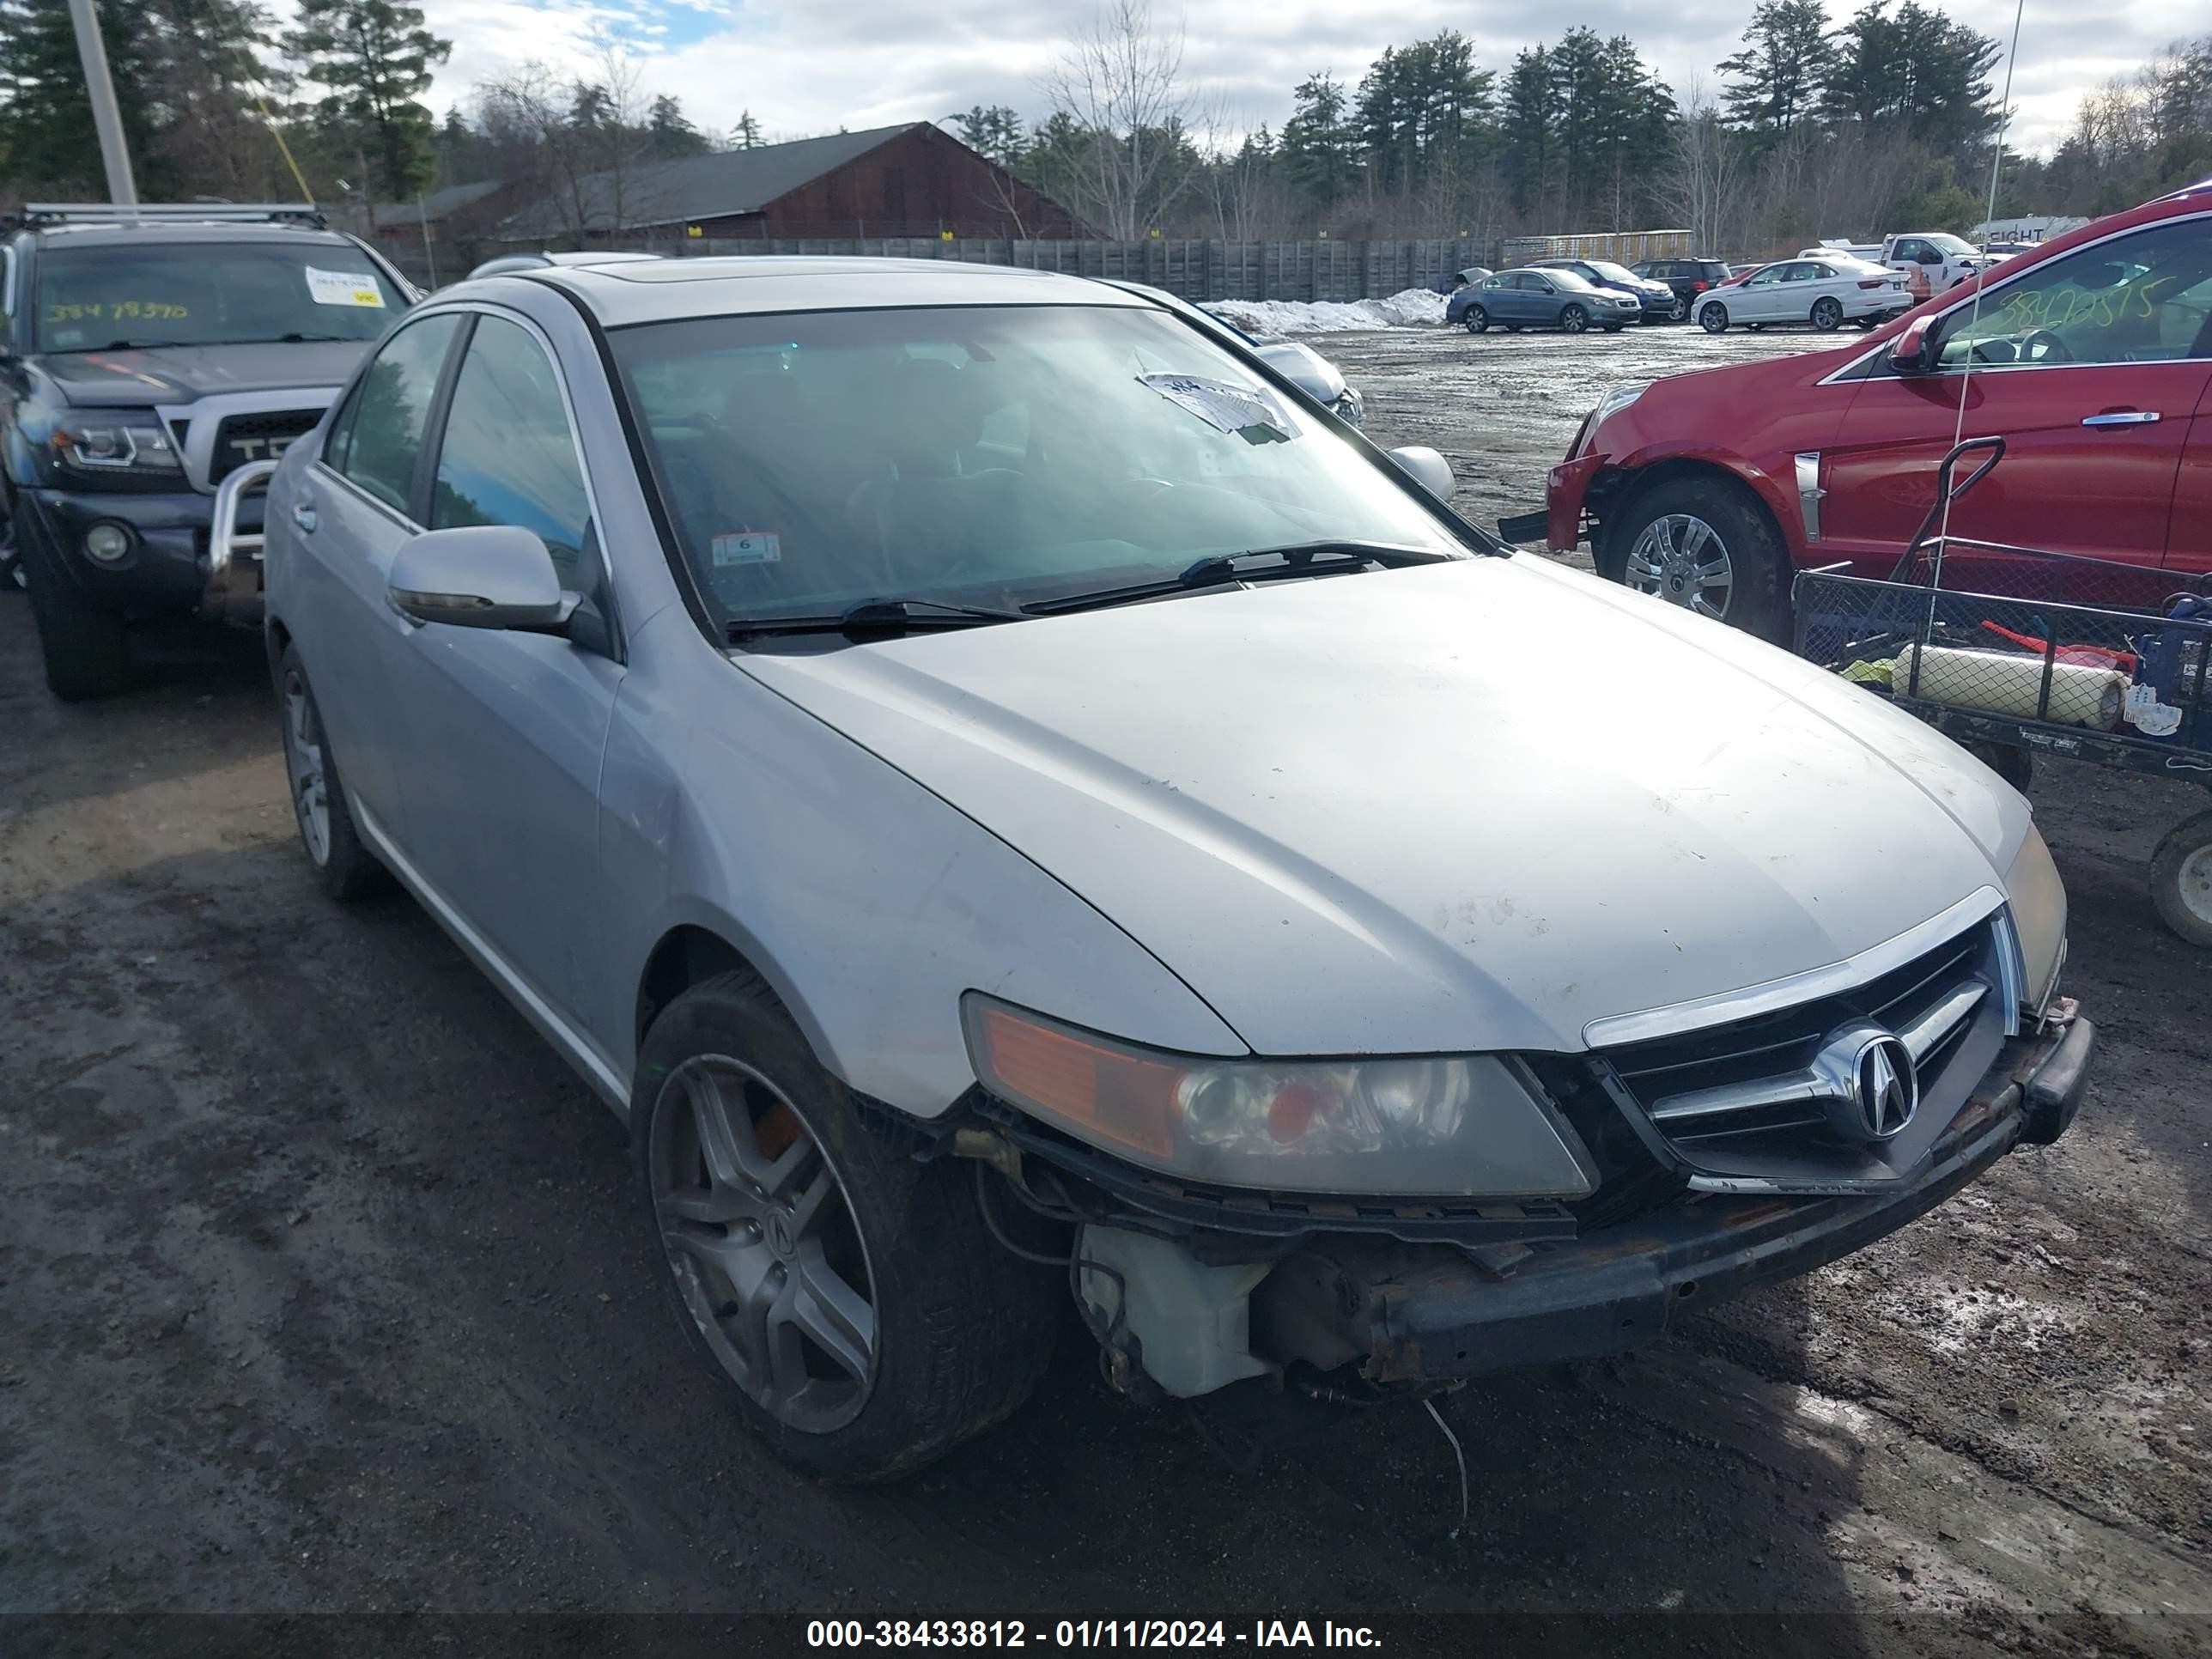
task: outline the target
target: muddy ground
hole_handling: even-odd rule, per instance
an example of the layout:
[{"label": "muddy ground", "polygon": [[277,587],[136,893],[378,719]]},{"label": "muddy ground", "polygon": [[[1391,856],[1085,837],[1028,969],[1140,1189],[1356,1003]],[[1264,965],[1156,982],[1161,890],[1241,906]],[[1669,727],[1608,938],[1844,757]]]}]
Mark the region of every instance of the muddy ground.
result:
[{"label": "muddy ground", "polygon": [[[64,709],[40,684],[27,608],[0,594],[0,1613],[693,1613],[750,1617],[737,1650],[796,1646],[808,1616],[936,1618],[1277,1617],[1376,1624],[1398,1651],[1492,1645],[1514,1616],[1678,1614],[1662,1628],[1551,1626],[1634,1644],[1746,1654],[2187,1653],[2212,1644],[2212,960],[2160,929],[2142,887],[2152,846],[2202,795],[2053,767],[2034,793],[2075,903],[2070,988],[2103,1030],[2102,1058],[2078,1127],[2057,1148],[2021,1152],[1929,1217],[1843,1264],[1702,1316],[1626,1361],[1474,1386],[1442,1403],[1474,1477],[1473,1519],[1459,1536],[1451,1451],[1419,1410],[1343,1413],[1246,1392],[1154,1414],[1117,1404],[1074,1339],[1035,1402],[986,1440],[902,1486],[841,1492],[787,1475],[750,1442],[669,1328],[615,1122],[407,901],[343,912],[321,899],[293,842],[266,681],[252,642],[169,641],[158,682],[109,705]],[[1475,517],[1528,505],[1602,380],[1793,344],[1681,330],[1576,341],[1405,331],[1322,342],[1366,392],[1377,436],[1437,443],[1462,470]],[[108,1626],[0,1624],[0,1650],[29,1653]],[[404,1638],[393,1650],[460,1652],[511,1626],[483,1623]],[[164,1651],[206,1626],[154,1623],[109,1650]],[[318,1652],[364,1626],[308,1626]],[[542,1649],[571,1626],[530,1626]]]}]

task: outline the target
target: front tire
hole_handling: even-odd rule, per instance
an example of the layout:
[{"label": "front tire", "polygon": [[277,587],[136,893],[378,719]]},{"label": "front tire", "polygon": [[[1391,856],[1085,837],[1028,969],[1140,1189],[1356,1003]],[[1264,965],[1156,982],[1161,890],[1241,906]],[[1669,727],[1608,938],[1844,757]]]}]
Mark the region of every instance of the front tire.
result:
[{"label": "front tire", "polygon": [[1589,325],[1589,315],[1585,309],[1578,304],[1571,304],[1563,308],[1559,323],[1560,331],[1572,334],[1582,334]]},{"label": "front tire", "polygon": [[1486,332],[1491,325],[1486,310],[1478,305],[1470,307],[1464,316],[1464,326],[1468,333],[1476,334]]},{"label": "front tire", "polygon": [[1823,297],[1814,304],[1810,313],[1812,327],[1821,331],[1832,331],[1839,326],[1843,319],[1843,311],[1839,301],[1832,297]]},{"label": "front tire", "polygon": [[57,699],[68,702],[97,700],[126,690],[134,678],[129,641],[121,617],[84,597],[34,520],[27,516],[19,519],[17,547],[40,645],[47,684]]},{"label": "front tire", "polygon": [[361,839],[351,820],[343,787],[298,649],[288,644],[279,662],[276,678],[283,754],[301,842],[327,896],[347,903],[381,890],[389,883],[389,874]]},{"label": "front tire", "polygon": [[2181,939],[2198,947],[2212,948],[2212,811],[2206,811],[2186,820],[2162,839],[2151,865],[2151,891],[2161,921]]},{"label": "front tire", "polygon": [[1698,310],[1698,316],[1700,325],[1708,334],[1717,335],[1725,333],[1730,325],[1728,312],[1724,305],[1717,301],[1709,301]]},{"label": "front tire", "polygon": [[1778,531],[1759,502],[1741,485],[1711,476],[1680,478],[1640,492],[1605,524],[1596,563],[1600,574],[1770,641],[1787,641],[1790,623],[1789,586],[1790,564]]},{"label": "front tire", "polygon": [[677,998],[655,1019],[641,1049],[631,1112],[640,1170],[659,1247],[662,1282],[690,1347],[729,1390],[738,1411],[784,1461],[808,1473],[841,1480],[887,1480],[933,1459],[1009,1415],[1028,1397],[1048,1364],[1058,1318],[1058,1274],[1012,1256],[990,1237],[969,1164],[948,1158],[921,1164],[862,1120],[849,1093],[816,1059],[799,1028],[758,975],[738,969],[708,980]]}]

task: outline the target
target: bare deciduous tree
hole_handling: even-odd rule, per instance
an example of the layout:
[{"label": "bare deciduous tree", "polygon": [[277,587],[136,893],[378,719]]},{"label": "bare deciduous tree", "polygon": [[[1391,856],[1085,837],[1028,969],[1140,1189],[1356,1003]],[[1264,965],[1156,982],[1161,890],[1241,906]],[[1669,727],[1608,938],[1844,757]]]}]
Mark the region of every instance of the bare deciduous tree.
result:
[{"label": "bare deciduous tree", "polygon": [[1180,81],[1184,33],[1180,20],[1170,32],[1156,27],[1148,0],[1106,0],[1092,25],[1074,37],[1064,56],[1045,76],[1041,87],[1054,112],[1069,117],[1084,136],[1065,186],[1077,199],[1069,204],[1109,237],[1135,240],[1163,216],[1192,181],[1184,161],[1193,101]]}]

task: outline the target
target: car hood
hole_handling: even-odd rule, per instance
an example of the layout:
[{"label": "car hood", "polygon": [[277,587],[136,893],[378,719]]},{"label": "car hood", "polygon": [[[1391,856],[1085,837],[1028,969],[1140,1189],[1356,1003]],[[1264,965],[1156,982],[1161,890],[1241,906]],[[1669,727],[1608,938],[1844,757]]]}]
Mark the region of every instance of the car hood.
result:
[{"label": "car hood", "polygon": [[44,356],[40,363],[75,406],[148,406],[189,402],[210,394],[308,387],[328,389],[343,383],[373,341],[358,342],[264,343],[58,354]]},{"label": "car hood", "polygon": [[1719,625],[1522,556],[1258,586],[1091,613],[791,653],[740,653],[738,665],[930,788],[1079,894],[1186,981],[1257,1052],[1288,1054],[1582,1048],[1590,1022],[1724,993],[1837,963],[1987,891],[2027,831],[2026,802],[1952,744],[1863,690]]}]

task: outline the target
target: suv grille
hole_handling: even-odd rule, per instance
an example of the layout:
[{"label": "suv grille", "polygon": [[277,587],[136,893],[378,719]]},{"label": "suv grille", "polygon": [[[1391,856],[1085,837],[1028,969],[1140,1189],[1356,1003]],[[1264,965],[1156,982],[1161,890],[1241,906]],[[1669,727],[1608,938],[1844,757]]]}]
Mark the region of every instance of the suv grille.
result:
[{"label": "suv grille", "polygon": [[209,469],[209,484],[216,484],[237,466],[254,461],[278,459],[290,443],[311,430],[321,416],[321,410],[309,410],[233,416],[224,419],[217,428]]},{"label": "suv grille", "polygon": [[[1880,1182],[1905,1174],[1936,1144],[1998,1054],[2010,1025],[1999,954],[2008,945],[1994,918],[1850,992],[1734,1023],[1602,1051],[1616,1081],[1660,1142],[1694,1174],[1754,1182]],[[1869,1022],[1901,1037],[1912,1055],[1919,1101],[1905,1128],[1883,1139],[1863,1127],[1850,1067],[1820,1063],[1837,1034]]]}]

